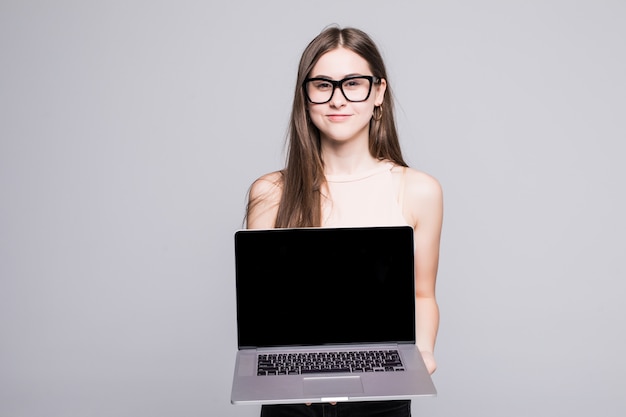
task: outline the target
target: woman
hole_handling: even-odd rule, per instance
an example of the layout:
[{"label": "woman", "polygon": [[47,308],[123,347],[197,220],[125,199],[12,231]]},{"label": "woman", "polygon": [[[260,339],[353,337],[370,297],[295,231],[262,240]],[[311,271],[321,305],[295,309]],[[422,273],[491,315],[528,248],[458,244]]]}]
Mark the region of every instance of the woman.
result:
[{"label": "woman", "polygon": [[[435,295],[435,289],[443,211],[442,192],[439,182],[430,175],[408,167],[403,159],[398,139],[393,112],[393,100],[383,60],[376,46],[367,34],[357,29],[332,27],[323,31],[304,50],[300,62],[289,132],[289,144],[286,167],[282,170],[264,175],[254,182],[250,188],[247,215],[247,228],[384,226],[388,225],[411,225],[414,230],[415,256],[416,322],[417,345],[430,372],[435,372],[436,364],[433,354],[439,321],[439,313]],[[410,416],[410,401],[389,401],[329,404],[263,406],[261,416],[282,416],[349,415]]]}]

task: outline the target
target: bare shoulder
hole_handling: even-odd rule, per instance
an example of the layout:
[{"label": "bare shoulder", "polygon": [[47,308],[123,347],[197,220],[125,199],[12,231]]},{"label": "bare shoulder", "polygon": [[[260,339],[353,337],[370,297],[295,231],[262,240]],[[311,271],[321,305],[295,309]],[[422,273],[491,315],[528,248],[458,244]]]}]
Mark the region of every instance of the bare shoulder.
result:
[{"label": "bare shoulder", "polygon": [[440,199],[442,196],[442,189],[441,185],[437,179],[431,175],[425,172],[409,167],[395,166],[392,171],[398,175],[404,175],[404,180],[402,181],[404,185],[404,192],[407,197],[420,199],[427,198],[431,198]]},{"label": "bare shoulder", "polygon": [[282,189],[282,174],[279,170],[274,172],[268,173],[260,177],[253,182],[250,188],[249,195],[249,201],[260,200],[267,200],[276,202],[280,200]]},{"label": "bare shoulder", "polygon": [[412,168],[405,169],[404,188],[404,197],[403,210],[406,216],[414,226],[428,224],[436,226],[441,224],[443,207],[443,191],[440,182],[433,176],[425,172]]},{"label": "bare shoulder", "polygon": [[412,168],[406,168],[406,184],[407,188],[406,190],[409,194],[409,196],[420,198],[431,198],[440,199],[443,193],[441,185],[437,179],[431,175],[422,171]]},{"label": "bare shoulder", "polygon": [[262,176],[253,182],[249,190],[248,203],[246,221],[247,228],[257,229],[274,227],[282,192],[282,175],[280,171],[276,171]]}]

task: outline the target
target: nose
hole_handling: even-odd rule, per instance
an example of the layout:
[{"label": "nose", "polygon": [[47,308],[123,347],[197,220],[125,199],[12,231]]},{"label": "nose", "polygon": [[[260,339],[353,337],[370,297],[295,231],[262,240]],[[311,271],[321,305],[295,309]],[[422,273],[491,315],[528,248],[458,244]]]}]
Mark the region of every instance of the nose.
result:
[{"label": "nose", "polygon": [[333,91],[329,104],[333,107],[337,108],[341,107],[345,105],[347,100],[346,99],[340,86],[336,85],[333,90]]}]

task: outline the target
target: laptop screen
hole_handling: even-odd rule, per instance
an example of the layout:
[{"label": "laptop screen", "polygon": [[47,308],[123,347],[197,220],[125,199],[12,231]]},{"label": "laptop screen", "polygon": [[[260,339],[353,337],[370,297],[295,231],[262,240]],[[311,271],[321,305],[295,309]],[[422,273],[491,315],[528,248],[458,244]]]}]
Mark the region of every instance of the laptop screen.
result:
[{"label": "laptop screen", "polygon": [[326,345],[360,343],[415,342],[415,313],[413,231],[409,226],[388,227],[271,229],[267,230],[239,230],[235,234],[238,340],[239,348],[287,346]]}]

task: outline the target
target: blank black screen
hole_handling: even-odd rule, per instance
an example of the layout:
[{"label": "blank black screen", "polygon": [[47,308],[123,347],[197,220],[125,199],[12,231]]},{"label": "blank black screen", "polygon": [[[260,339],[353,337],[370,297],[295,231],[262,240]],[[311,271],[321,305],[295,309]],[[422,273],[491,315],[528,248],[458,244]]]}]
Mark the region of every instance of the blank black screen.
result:
[{"label": "blank black screen", "polygon": [[415,309],[413,245],[413,230],[408,226],[392,227],[344,228],[310,228],[237,231],[235,235],[236,259],[238,342],[240,347],[267,347],[271,346],[340,344],[356,342],[369,343],[399,341],[415,342]]}]

